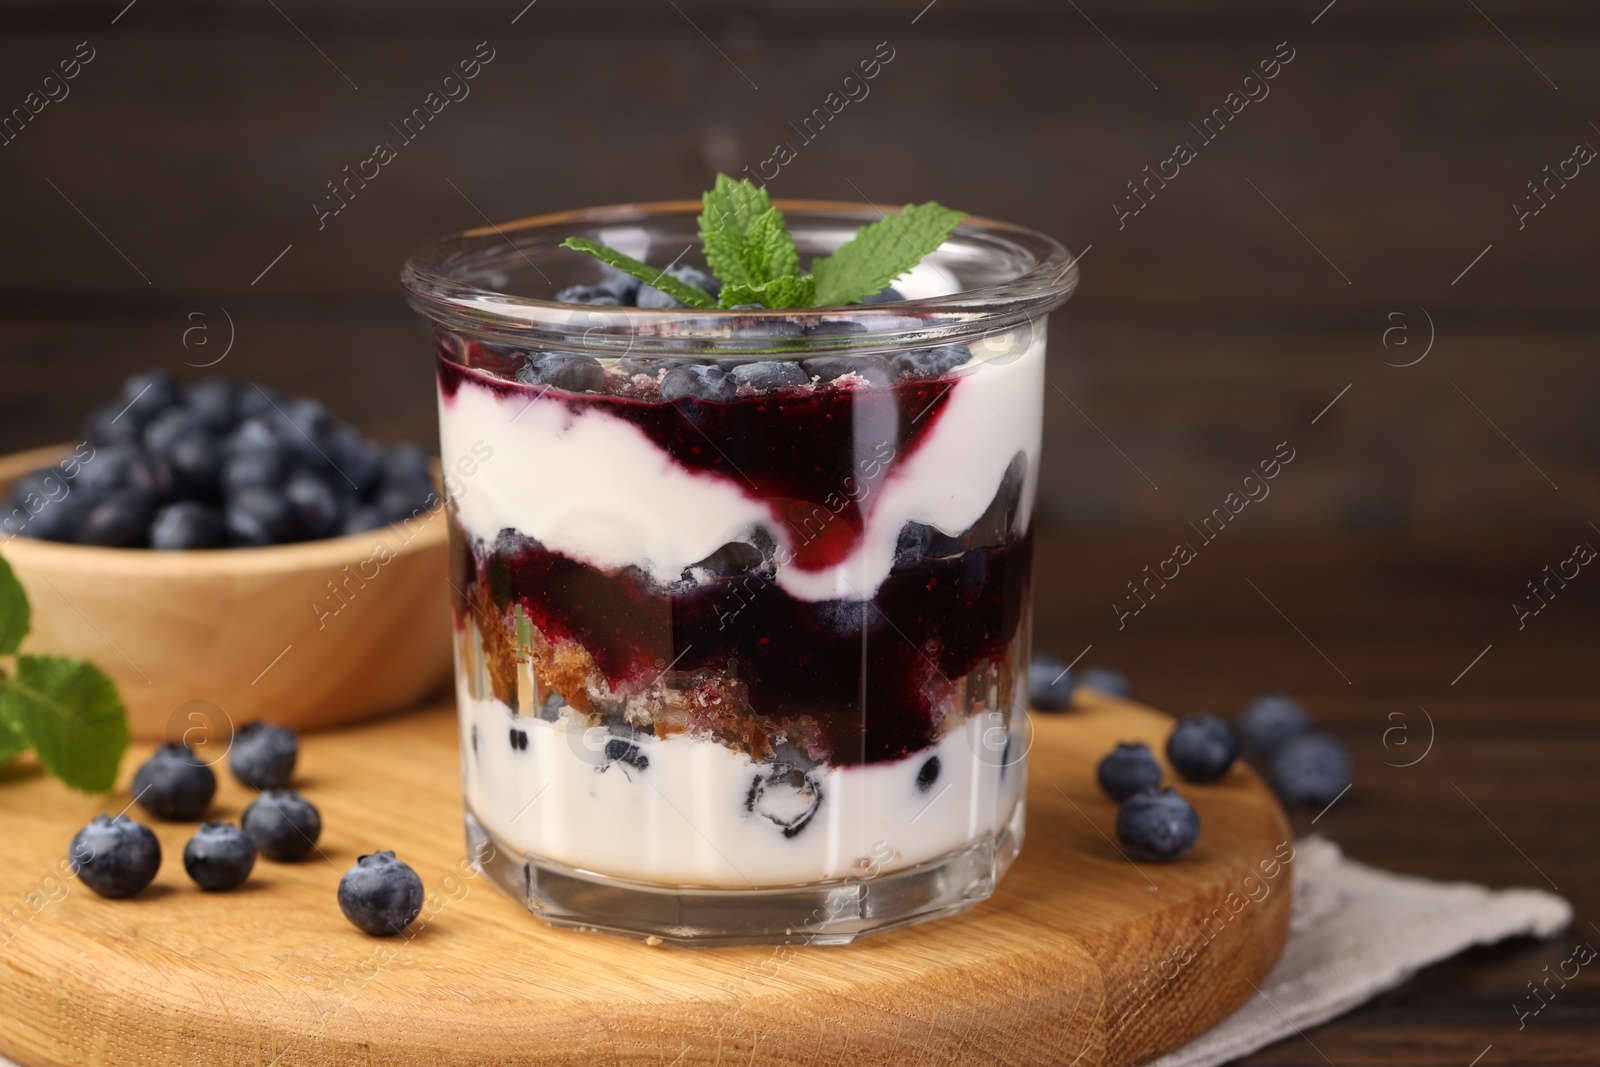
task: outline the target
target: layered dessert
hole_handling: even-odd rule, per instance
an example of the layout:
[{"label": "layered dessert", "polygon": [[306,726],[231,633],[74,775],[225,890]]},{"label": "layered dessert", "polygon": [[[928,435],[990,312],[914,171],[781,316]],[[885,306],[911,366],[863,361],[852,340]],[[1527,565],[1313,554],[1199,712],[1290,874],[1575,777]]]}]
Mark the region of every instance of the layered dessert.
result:
[{"label": "layered dessert", "polygon": [[[710,359],[532,350],[437,326],[441,450],[445,470],[474,470],[449,500],[463,770],[468,814],[499,850],[561,869],[646,886],[736,889],[815,885],[915,868],[981,843],[1008,860],[1020,839],[1032,520],[1040,446],[1044,359],[1042,319],[969,342],[816,356],[790,351]],[[798,335],[827,334],[827,315],[802,312],[782,321]],[[771,315],[751,317],[750,330],[776,328]]]}]

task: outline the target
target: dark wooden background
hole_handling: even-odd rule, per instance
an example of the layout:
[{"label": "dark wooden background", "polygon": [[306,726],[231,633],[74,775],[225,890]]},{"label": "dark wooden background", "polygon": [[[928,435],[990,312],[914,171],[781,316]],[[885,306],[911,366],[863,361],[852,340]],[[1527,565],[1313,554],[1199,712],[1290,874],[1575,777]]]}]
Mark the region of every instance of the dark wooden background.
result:
[{"label": "dark wooden background", "polygon": [[[419,3],[72,1],[0,4],[0,113],[14,107],[85,40],[96,57],[0,156],[0,450],[59,439],[128,372],[158,364],[186,376],[234,343],[217,370],[318,396],[377,436],[433,440],[429,348],[395,281],[406,252],[435,235],[493,220],[596,203],[695,196],[715,171],[754,167],[882,41],[896,58],[769,186],[776,196],[940,202],[1038,227],[1084,253],[1081,291],[1052,321],[1038,637],[1065,656],[1123,663],[1152,702],[1232,711],[1259,688],[1288,686],[1357,751],[1358,786],[1317,824],[1361,859],[1430,876],[1559,888],[1579,908],[1573,930],[1550,944],[1488,948],[1438,968],[1341,1021],[1252,1057],[1250,1063],[1429,1064],[1505,1063],[1594,1063],[1600,1035],[1600,976],[1587,971],[1521,1031],[1511,1005],[1580,939],[1600,944],[1595,825],[1600,578],[1584,573],[1521,632],[1509,607],[1527,581],[1600,534],[1599,166],[1586,166],[1521,230],[1512,205],[1581,142],[1600,148],[1600,8],[1575,2],[1087,3],[876,0],[713,4],[664,0]],[[1297,459],[1172,588],[1120,631],[1109,604],[1284,440]],[[320,232],[312,204],[483,40],[496,51],[464,101],[452,104]],[[1141,168],[1162,159],[1282,41],[1295,51],[1262,101],[1250,105],[1123,229],[1113,209]],[[1399,711],[1420,730],[1423,707],[1437,725],[1437,750],[1413,769],[1382,738]]]}]

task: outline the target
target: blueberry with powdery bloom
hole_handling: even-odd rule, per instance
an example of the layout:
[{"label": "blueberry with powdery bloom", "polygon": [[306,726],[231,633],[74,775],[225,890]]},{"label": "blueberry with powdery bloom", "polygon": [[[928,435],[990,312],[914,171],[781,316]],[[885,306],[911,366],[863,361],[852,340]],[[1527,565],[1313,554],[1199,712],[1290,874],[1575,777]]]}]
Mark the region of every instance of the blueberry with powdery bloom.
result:
[{"label": "blueberry with powdery bloom", "polygon": [[130,897],[149,885],[160,867],[161,853],[159,841],[150,829],[120,814],[114,817],[102,814],[96,817],[73,838],[68,855],[78,878],[99,896],[115,899]]},{"label": "blueberry with powdery bloom", "polygon": [[1170,862],[1188,853],[1198,841],[1201,827],[1198,815],[1192,806],[1171,788],[1159,789],[1151,788],[1127,798],[1119,809],[1116,821],[1117,836],[1134,858],[1150,862]]},{"label": "blueberry with powdery bloom", "polygon": [[291,862],[301,859],[314,848],[322,827],[320,814],[314,806],[297,792],[285,789],[266,790],[244,810],[241,827],[264,857],[279,862]]},{"label": "blueberry with powdery bloom", "polygon": [[1289,806],[1322,807],[1332,803],[1351,784],[1353,771],[1351,756],[1344,745],[1326,734],[1307,734],[1289,741],[1279,750],[1271,761],[1269,777],[1275,791],[1284,804]]},{"label": "blueberry with powdery bloom", "polygon": [[1169,763],[1187,780],[1198,783],[1212,782],[1226,774],[1240,754],[1241,745],[1237,734],[1226,721],[1206,713],[1184,715],[1169,737],[1166,750]]},{"label": "blueberry with powdery bloom", "polygon": [[1053,656],[1041,654],[1034,656],[1029,666],[1029,702],[1035,709],[1043,711],[1059,711],[1068,708],[1071,704],[1076,682],[1068,666]]},{"label": "blueberry with powdery bloom", "polygon": [[1148,746],[1144,742],[1118,743],[1115,749],[1101,760],[1097,767],[1096,778],[1102,789],[1114,800],[1121,801],[1147,789],[1159,786],[1162,776],[1161,768],[1154,759]]},{"label": "blueberry with powdery bloom", "polygon": [[421,879],[409,865],[398,859],[392,851],[380,851],[360,856],[356,864],[343,875],[338,887],[337,896],[341,910],[350,922],[371,936],[389,936],[399,933],[411,924],[420,912],[424,896]]},{"label": "blueberry with powdery bloom", "polygon": [[210,892],[221,892],[234,889],[245,881],[253,869],[256,857],[256,847],[236,825],[211,821],[204,823],[186,845],[183,854],[185,870],[201,889]]},{"label": "blueberry with powdery bloom", "polygon": [[201,761],[187,745],[175,742],[161,745],[135,773],[132,784],[135,801],[157,818],[173,821],[190,821],[200,819],[216,792],[216,778],[210,767]]},{"label": "blueberry with powdery bloom", "polygon": [[1253,699],[1240,716],[1238,730],[1247,749],[1260,759],[1271,760],[1282,747],[1290,741],[1309,732],[1311,728],[1310,720],[1302,706],[1285,693],[1267,693]]},{"label": "blueberry with powdery bloom", "polygon": [[236,779],[245,785],[258,790],[280,789],[287,786],[297,760],[299,743],[297,732],[290,727],[269,723],[253,722],[243,726],[235,733],[229,753],[230,769]]}]

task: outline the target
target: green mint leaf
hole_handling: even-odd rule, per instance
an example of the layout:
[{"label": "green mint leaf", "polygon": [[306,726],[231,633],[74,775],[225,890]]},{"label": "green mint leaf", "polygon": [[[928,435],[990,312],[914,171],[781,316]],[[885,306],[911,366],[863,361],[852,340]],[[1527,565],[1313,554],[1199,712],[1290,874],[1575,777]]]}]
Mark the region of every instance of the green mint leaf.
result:
[{"label": "green mint leaf", "polygon": [[743,242],[757,218],[774,208],[765,190],[746,180],[735,180],[719,172],[712,189],[704,193],[702,198],[703,210],[697,221],[703,238],[708,231],[719,233]]},{"label": "green mint leaf", "polygon": [[645,264],[618,251],[581,237],[568,237],[561,246],[584,252],[667,293],[684,304],[694,308],[707,309],[716,307],[716,301],[704,290],[681,281],[662,270]]},{"label": "green mint leaf", "polygon": [[0,765],[27,749],[29,745],[25,737],[11,728],[4,719],[0,717]]},{"label": "green mint leaf", "polygon": [[0,557],[0,655],[8,655],[16,652],[23,637],[29,632],[31,612],[26,593],[7,562]]},{"label": "green mint leaf", "polygon": [[816,280],[816,306],[826,307],[850,304],[880,291],[919,262],[923,257],[939,248],[964,215],[934,202],[906,205],[899,214],[862,227],[854,238],[828,257],[813,263],[813,274]]},{"label": "green mint leaf", "polygon": [[748,245],[762,273],[761,282],[784,278],[797,279],[801,277],[798,252],[786,228],[786,219],[775,206],[756,218],[752,224],[748,236]]},{"label": "green mint leaf", "polygon": [[760,285],[777,277],[798,277],[800,273],[798,252],[788,234],[783,213],[772,205],[765,190],[746,180],[735,180],[719,173],[712,189],[702,195],[703,211],[697,220],[704,254],[708,264],[723,285]]},{"label": "green mint leaf", "polygon": [[779,277],[758,286],[739,284],[725,286],[721,293],[721,307],[725,309],[744,304],[760,304],[767,309],[783,309],[806,308],[813,306],[815,295],[815,281],[810,275],[798,278]]},{"label": "green mint leaf", "polygon": [[111,789],[129,739],[128,719],[113,682],[100,670],[88,662],[59,657],[19,655],[16,675],[0,683],[0,715],[11,729],[31,742],[45,768],[68,785],[83,792],[103,792]]}]

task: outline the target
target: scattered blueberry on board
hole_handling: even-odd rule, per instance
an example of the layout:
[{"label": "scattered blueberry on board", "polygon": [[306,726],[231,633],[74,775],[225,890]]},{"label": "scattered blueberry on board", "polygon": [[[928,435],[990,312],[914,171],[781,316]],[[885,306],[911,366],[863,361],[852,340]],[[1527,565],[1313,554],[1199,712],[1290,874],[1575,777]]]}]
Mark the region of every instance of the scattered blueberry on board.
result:
[{"label": "scattered blueberry on board", "polygon": [[1146,789],[1159,786],[1163,772],[1144,742],[1123,742],[1102,759],[1097,768],[1097,780],[1103,790],[1114,800],[1122,801]]},{"label": "scattered blueberry on board", "polygon": [[109,547],[184,550],[263,546],[363,532],[425,512],[438,502],[425,455],[415,445],[379,446],[333,417],[315,400],[285,397],[266,387],[211,378],[182,386],[160,369],[127,378],[118,396],[91,414],[83,426],[83,441],[56,465],[17,479],[0,512],[0,523],[8,532],[36,538]]},{"label": "scattered blueberry on board", "polygon": [[1238,722],[1238,731],[1246,748],[1252,755],[1264,760],[1271,760],[1287,742],[1310,731],[1310,720],[1302,706],[1285,693],[1267,693],[1256,697],[1247,705]]},{"label": "scattered blueberry on board", "polygon": [[1343,744],[1326,735],[1312,733],[1302,735],[1284,744],[1272,758],[1268,778],[1284,805],[1322,807],[1332,803],[1351,782],[1353,769],[1350,755]]},{"label": "scattered blueberry on board", "polygon": [[1036,654],[1029,663],[1029,698],[1032,708],[1043,711],[1059,711],[1070,707],[1076,682],[1067,665],[1054,657],[1043,654]]},{"label": "scattered blueberry on board", "polygon": [[301,859],[313,849],[322,829],[320,814],[314,806],[297,792],[284,789],[272,789],[264,792],[245,809],[241,821],[242,829],[265,858],[280,862],[291,862]]},{"label": "scattered blueberry on board", "polygon": [[296,731],[288,727],[268,723],[254,722],[243,726],[235,733],[229,755],[232,774],[242,784],[258,790],[286,788],[297,760],[299,741]]},{"label": "scattered blueberry on board", "polygon": [[120,814],[114,817],[101,814],[96,817],[73,838],[69,854],[80,880],[99,896],[116,899],[132,896],[150,884],[160,867],[161,853],[159,841],[150,829]]},{"label": "scattered blueberry on board", "polygon": [[203,890],[216,892],[232,890],[243,883],[252,871],[256,857],[256,847],[243,831],[229,823],[209,821],[202,824],[186,845],[182,855],[185,869],[193,881]]},{"label": "scattered blueberry on board", "polygon": [[380,851],[364,855],[341,878],[337,892],[340,908],[352,924],[372,936],[389,936],[402,932],[419,914],[424,896],[422,880],[410,866],[398,859],[392,851]]},{"label": "scattered blueberry on board", "polygon": [[136,772],[132,782],[132,791],[137,802],[154,817],[171,821],[195,821],[203,816],[216,791],[216,777],[212,770],[183,743],[167,743],[158,748]]},{"label": "scattered blueberry on board", "polygon": [[1198,841],[1201,827],[1198,815],[1194,808],[1172,788],[1149,788],[1126,799],[1119,809],[1116,821],[1117,835],[1135,858],[1151,862],[1167,862],[1178,859],[1189,852]]},{"label": "scattered blueberry on board", "polygon": [[1240,741],[1232,726],[1216,716],[1204,713],[1196,713],[1182,717],[1168,739],[1166,749],[1167,759],[1183,778],[1196,784],[1214,781],[1226,774],[1240,754]]}]

